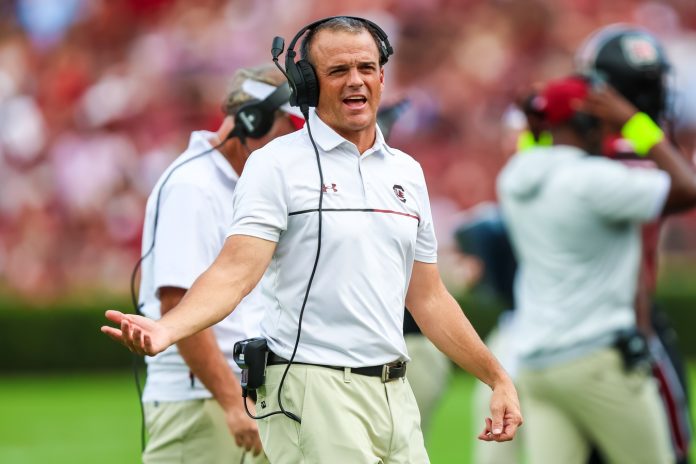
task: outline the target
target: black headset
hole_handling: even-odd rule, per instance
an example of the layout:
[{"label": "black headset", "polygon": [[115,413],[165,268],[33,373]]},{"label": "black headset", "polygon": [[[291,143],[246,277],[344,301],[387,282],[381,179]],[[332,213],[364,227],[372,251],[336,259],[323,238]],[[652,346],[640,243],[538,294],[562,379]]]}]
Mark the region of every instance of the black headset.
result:
[{"label": "black headset", "polygon": [[286,82],[279,86],[269,95],[263,100],[253,100],[246,102],[237,109],[234,115],[234,119],[235,123],[234,128],[228,136],[228,139],[236,136],[244,143],[247,137],[257,139],[266,135],[271,129],[275,120],[275,113],[281,106],[289,101],[291,94],[291,89],[289,84]]},{"label": "black headset", "polygon": [[[393,51],[386,34],[377,24],[364,18],[349,16],[333,16],[316,21],[302,28],[293,38],[286,52],[285,65],[285,74],[292,87],[292,92],[289,99],[290,105],[300,107],[304,113],[306,108],[317,106],[319,99],[319,87],[316,73],[311,63],[305,57],[295,62],[296,53],[294,49],[297,42],[305,32],[313,30],[320,25],[334,19],[344,18],[356,20],[365,24],[370,32],[376,34],[381,66],[386,64]],[[277,64],[278,56],[283,52],[284,44],[284,39],[280,37],[274,37],[272,48],[273,61]]]}]

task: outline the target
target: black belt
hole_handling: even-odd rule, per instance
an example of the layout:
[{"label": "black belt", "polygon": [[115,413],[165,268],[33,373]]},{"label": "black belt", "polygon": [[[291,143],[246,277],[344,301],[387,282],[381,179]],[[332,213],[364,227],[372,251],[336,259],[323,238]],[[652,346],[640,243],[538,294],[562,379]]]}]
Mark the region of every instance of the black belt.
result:
[{"label": "black belt", "polygon": [[[321,367],[343,371],[349,369],[351,373],[368,376],[381,378],[383,383],[402,378],[406,375],[406,362],[400,361],[396,361],[383,365],[363,367],[351,368],[318,364],[298,362],[293,361],[293,364],[308,365]],[[290,363],[287,359],[281,357],[270,351],[268,353],[267,365],[280,365]]]}]

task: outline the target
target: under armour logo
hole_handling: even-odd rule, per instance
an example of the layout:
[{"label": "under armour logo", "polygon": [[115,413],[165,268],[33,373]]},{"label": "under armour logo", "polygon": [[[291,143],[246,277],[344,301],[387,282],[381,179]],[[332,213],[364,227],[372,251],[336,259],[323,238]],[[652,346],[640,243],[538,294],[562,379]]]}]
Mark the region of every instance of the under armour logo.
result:
[{"label": "under armour logo", "polygon": [[260,404],[260,405],[262,409],[265,408],[266,408],[266,403],[265,401],[261,401]]},{"label": "under armour logo", "polygon": [[333,192],[337,192],[337,184],[335,183],[331,183],[330,185],[328,184],[324,184],[322,187],[322,192],[326,193],[329,189],[333,191]]},{"label": "under armour logo", "polygon": [[256,120],[256,116],[252,113],[247,114],[247,113],[242,111],[238,113],[238,116],[246,128],[247,132],[253,132],[254,130]]},{"label": "under armour logo", "polygon": [[396,196],[401,202],[405,203],[406,201],[405,192],[402,186],[394,184],[393,189]]}]

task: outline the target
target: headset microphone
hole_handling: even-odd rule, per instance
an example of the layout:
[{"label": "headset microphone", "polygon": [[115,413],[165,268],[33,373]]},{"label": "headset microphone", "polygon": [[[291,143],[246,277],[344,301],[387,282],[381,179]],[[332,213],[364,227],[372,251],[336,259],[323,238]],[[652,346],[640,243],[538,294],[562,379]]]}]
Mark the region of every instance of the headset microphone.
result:
[{"label": "headset microphone", "polygon": [[[294,105],[298,98],[298,88],[295,79],[289,77],[286,71],[282,68],[278,62],[279,55],[283,53],[285,42],[282,37],[276,36],[273,40],[271,50],[273,62],[276,66],[286,78],[291,88],[291,92],[289,100],[291,105],[300,106],[300,110],[307,122],[309,118],[309,105]],[[295,52],[291,49],[287,51],[289,57],[295,58]]]},{"label": "headset microphone", "polygon": [[[273,40],[272,45],[272,49],[271,49],[273,61],[277,63],[279,55],[283,53],[284,49],[284,38],[277,36]],[[281,67],[281,72],[286,73]]]}]

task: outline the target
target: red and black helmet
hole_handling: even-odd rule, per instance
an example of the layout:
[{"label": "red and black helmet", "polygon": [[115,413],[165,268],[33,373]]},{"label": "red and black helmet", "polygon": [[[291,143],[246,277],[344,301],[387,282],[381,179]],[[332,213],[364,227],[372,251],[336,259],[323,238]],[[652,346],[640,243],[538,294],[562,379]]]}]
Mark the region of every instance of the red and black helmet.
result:
[{"label": "red and black helmet", "polygon": [[656,121],[661,121],[666,107],[666,90],[665,77],[670,68],[666,54],[658,41],[652,34],[641,28],[625,24],[614,24],[595,31],[581,46],[576,54],[576,67],[580,73],[596,77],[607,82],[618,91],[641,111],[646,113]]}]

